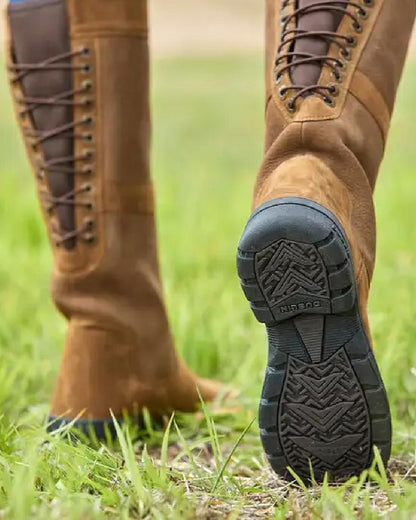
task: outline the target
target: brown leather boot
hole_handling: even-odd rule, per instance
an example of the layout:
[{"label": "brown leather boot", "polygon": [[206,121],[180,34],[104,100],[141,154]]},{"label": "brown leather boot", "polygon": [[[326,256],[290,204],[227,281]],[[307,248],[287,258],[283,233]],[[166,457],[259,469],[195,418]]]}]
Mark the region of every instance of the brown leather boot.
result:
[{"label": "brown leather boot", "polygon": [[269,340],[269,358],[260,408],[260,430],[265,451],[273,468],[282,474],[289,465],[301,476],[322,479],[326,471],[336,476],[356,473],[368,467],[373,457],[373,445],[378,446],[385,464],[389,459],[391,444],[391,425],[387,398],[372,351],[367,315],[367,297],[375,260],[375,223],[372,195],[387,136],[392,111],[416,11],[416,0],[267,0],[266,150],[254,193],[254,212],[245,229],[238,251],[238,270],[243,289],[258,320],[266,324]]},{"label": "brown leather boot", "polygon": [[149,172],[149,67],[146,0],[34,0],[9,5],[8,12],[10,35],[8,51],[11,88],[37,187],[54,257],[52,292],[56,305],[69,321],[63,361],[51,407],[51,418],[60,418],[51,427],[78,417],[76,425],[82,427],[92,422],[99,436],[111,421],[110,409],[117,417],[126,412],[136,415],[146,406],[155,416],[173,410],[193,411],[199,401],[197,386],[204,400],[212,400],[220,387],[215,383],[197,378],[176,355],[168,325],[158,268],[152,183]]}]

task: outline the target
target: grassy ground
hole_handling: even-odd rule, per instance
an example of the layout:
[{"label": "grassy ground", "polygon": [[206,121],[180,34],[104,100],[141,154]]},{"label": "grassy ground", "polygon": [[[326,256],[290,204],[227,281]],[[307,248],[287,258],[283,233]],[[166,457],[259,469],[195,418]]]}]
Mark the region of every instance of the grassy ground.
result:
[{"label": "grassy ground", "polygon": [[255,418],[266,355],[264,332],[249,312],[238,285],[234,267],[234,255],[240,232],[249,213],[251,190],[262,149],[262,60],[217,58],[160,60],[155,64],[154,99],[154,168],[158,191],[158,213],[162,263],[171,320],[179,348],[188,362],[203,375],[217,377],[242,391],[236,402],[188,417],[177,416],[164,433],[148,422],[147,431],[138,438],[134,430],[120,435],[119,442],[105,446],[94,443],[73,445],[56,436],[48,436],[43,429],[48,399],[57,369],[65,326],[47,298],[50,258],[31,180],[12,119],[4,83],[0,87],[0,302],[0,517],[15,518],[225,518],[354,518],[375,518],[382,514],[389,518],[416,518],[415,424],[416,416],[416,313],[413,302],[416,291],[416,229],[414,219],[416,191],[414,131],[411,126],[416,116],[416,67],[410,64],[400,98],[377,193],[379,225],[379,255],[371,301],[371,318],[380,366],[390,395],[394,419],[394,457],[387,476],[381,468],[373,468],[370,483],[364,477],[341,486],[304,489],[301,482],[283,483],[268,470],[259,443]]}]

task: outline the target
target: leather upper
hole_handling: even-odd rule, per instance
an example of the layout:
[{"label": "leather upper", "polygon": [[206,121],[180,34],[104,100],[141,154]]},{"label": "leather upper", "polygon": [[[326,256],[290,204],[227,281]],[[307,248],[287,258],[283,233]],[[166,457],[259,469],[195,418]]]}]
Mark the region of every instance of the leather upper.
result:
[{"label": "leather upper", "polygon": [[[74,209],[75,226],[79,226],[89,218],[94,239],[90,241],[78,240],[73,248],[58,247],[50,234],[54,258],[54,265],[51,285],[53,298],[58,308],[69,321],[63,359],[51,408],[51,415],[72,418],[81,415],[95,419],[110,418],[110,408],[117,417],[124,412],[137,413],[145,406],[156,415],[176,409],[192,412],[199,401],[197,387],[206,401],[216,396],[219,385],[196,377],[177,356],[170,331],[164,302],[158,264],[153,191],[149,168],[150,136],[148,27],[146,0],[37,0],[65,7],[68,19],[70,49],[74,54],[81,49],[87,50],[81,55],[74,55],[71,64],[71,84],[76,91],[89,82],[89,104],[74,104],[71,121],[88,119],[90,139],[74,139],[73,154],[77,157],[88,152],[89,173],[73,175],[74,189],[77,194]],[[21,35],[12,24],[8,52],[12,59],[14,43]],[[51,41],[50,51],[57,36],[52,26],[46,26],[44,40]],[[35,170],[35,156],[26,139],[29,157]],[[43,213],[49,230],[51,214]],[[86,182],[91,188],[84,192],[80,191]],[[21,87],[12,82],[12,90]]]},{"label": "leather upper", "polygon": [[[360,29],[354,28],[351,18],[346,13],[340,22],[336,32],[345,36],[355,36],[348,58],[341,56],[339,46],[334,43],[329,46],[327,55],[343,63],[337,82],[330,67],[323,66],[317,83],[321,85],[337,84],[338,93],[333,98],[333,106],[328,105],[320,95],[311,95],[297,100],[296,110],[292,112],[287,109],[288,96],[278,95],[282,85],[290,85],[292,81],[288,71],[276,81],[275,59],[280,42],[281,17],[289,14],[297,7],[294,1],[280,3],[275,0],[267,0],[266,63],[266,120],[265,157],[260,170],[254,196],[254,207],[257,207],[270,197],[287,195],[286,184],[280,182],[280,176],[277,170],[289,159],[309,155],[322,163],[321,169],[327,168],[329,176],[337,179],[344,186],[345,197],[338,207],[329,207],[340,219],[345,227],[351,227],[350,240],[358,244],[357,258],[361,257],[370,278],[374,269],[375,247],[375,225],[372,195],[383,154],[396,93],[400,79],[416,12],[416,0],[405,0],[398,6],[396,0],[361,0],[357,3],[368,13],[360,21]],[[306,174],[296,170],[291,177],[294,189],[301,184],[303,190],[305,181],[297,178]],[[346,11],[356,15],[357,7],[353,1]],[[328,206],[329,202],[323,196],[321,203]],[[302,169],[301,162],[297,168]]]}]

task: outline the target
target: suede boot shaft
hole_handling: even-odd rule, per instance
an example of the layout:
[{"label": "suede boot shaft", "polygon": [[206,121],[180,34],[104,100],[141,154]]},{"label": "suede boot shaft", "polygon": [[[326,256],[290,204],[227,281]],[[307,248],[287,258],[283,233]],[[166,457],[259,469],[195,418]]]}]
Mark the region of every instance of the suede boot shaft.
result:
[{"label": "suede boot shaft", "polygon": [[257,320],[267,327],[268,357],[259,409],[260,436],[270,465],[278,474],[286,476],[288,466],[305,479],[315,482],[334,477],[349,478],[372,466],[375,446],[385,466],[390,458],[392,431],[388,399],[372,347],[367,310],[367,300],[375,257],[375,228],[373,192],[388,133],[391,115],[416,12],[415,0],[268,0],[267,5],[266,136],[265,154],[254,191],[254,210],[243,232],[237,254],[237,268],[243,291]]},{"label": "suede boot shaft", "polygon": [[[150,129],[149,94],[149,63],[147,5],[145,0],[36,0],[30,3],[9,5],[7,16],[10,30],[8,49],[11,88],[18,112],[24,109],[24,117],[19,117],[36,182],[54,256],[52,295],[58,308],[69,321],[63,359],[50,414],[70,419],[80,415],[96,420],[110,420],[110,409],[117,417],[125,411],[136,414],[145,406],[155,415],[174,409],[192,411],[198,401],[197,384],[207,400],[216,394],[217,387],[195,377],[177,356],[168,325],[158,265],[153,193],[149,167]],[[37,28],[31,33],[30,24],[35,22]]]},{"label": "suede boot shaft", "polygon": [[[335,213],[345,227],[353,247],[357,274],[365,270],[370,279],[374,268],[375,248],[375,226],[372,196],[389,129],[391,116],[412,30],[416,9],[415,0],[405,0],[398,5],[394,0],[361,0],[357,2],[328,1],[326,7],[312,0],[303,2],[267,0],[266,121],[265,157],[260,170],[254,196],[254,208],[272,198],[294,194],[316,200]],[[328,38],[317,38],[312,35],[318,29],[330,32]],[[296,40],[292,51],[293,37],[301,31],[302,36]],[[310,64],[295,65],[302,59],[310,60]],[[345,12],[339,21],[339,11],[341,7]],[[314,70],[313,78],[309,66]],[[316,69],[320,74],[316,80]]]}]

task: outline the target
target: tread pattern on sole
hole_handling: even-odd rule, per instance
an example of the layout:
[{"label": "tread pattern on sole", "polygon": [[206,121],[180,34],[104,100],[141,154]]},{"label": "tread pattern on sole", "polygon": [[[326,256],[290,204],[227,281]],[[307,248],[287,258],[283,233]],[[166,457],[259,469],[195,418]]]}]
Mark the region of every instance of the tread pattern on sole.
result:
[{"label": "tread pattern on sole", "polygon": [[[257,319],[266,324],[269,344],[268,363],[259,410],[259,423],[262,442],[269,461],[275,471],[284,475],[288,465],[301,477],[322,479],[326,471],[335,477],[356,474],[371,465],[373,444],[377,445],[385,462],[389,459],[391,444],[391,421],[386,393],[360,317],[353,268],[348,243],[334,216],[315,203],[300,204],[297,199],[293,221],[297,231],[292,233],[286,222],[283,238],[278,220],[272,223],[276,228],[275,237],[268,230],[267,243],[253,251],[253,247],[240,248],[237,257],[237,264],[243,290]],[[310,222],[314,212],[318,213],[316,220],[320,226],[312,241],[308,227],[296,222]],[[268,214],[270,205],[253,217],[259,221]],[[258,228],[264,234],[264,221]]]},{"label": "tread pattern on sole", "polygon": [[298,294],[304,295],[306,299],[329,299],[329,292],[328,281],[323,263],[315,246],[284,240],[279,240],[256,255],[255,260],[256,265],[255,270],[267,303],[272,308],[276,306],[282,312],[283,306],[288,311],[285,302]]},{"label": "tread pattern on sole", "polygon": [[370,436],[370,421],[365,399],[361,388],[343,349],[342,348],[327,361],[317,364],[306,364],[291,357],[287,369],[287,375],[280,402],[279,417],[279,433],[286,459],[292,467],[298,466],[307,467],[310,460],[316,477],[321,479],[326,470],[334,474],[357,471],[369,462],[371,453]]}]

